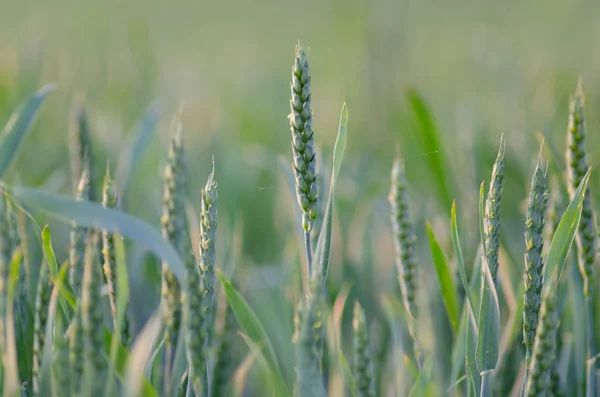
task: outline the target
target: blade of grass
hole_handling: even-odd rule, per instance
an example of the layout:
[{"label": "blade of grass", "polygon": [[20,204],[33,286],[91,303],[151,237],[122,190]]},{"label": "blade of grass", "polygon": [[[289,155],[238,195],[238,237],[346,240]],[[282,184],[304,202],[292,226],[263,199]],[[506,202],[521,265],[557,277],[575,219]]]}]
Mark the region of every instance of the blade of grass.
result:
[{"label": "blade of grass", "polygon": [[[129,359],[127,363],[125,388],[126,392],[126,396],[130,397],[147,396],[147,392],[143,386],[145,383],[144,369],[149,358],[155,341],[158,337],[162,329],[160,307],[150,318],[134,342],[132,350],[129,355]],[[153,395],[159,396],[155,390]]]},{"label": "blade of grass", "polygon": [[[275,391],[282,391],[287,389],[281,373],[275,352],[271,343],[262,325],[254,312],[243,297],[235,288],[227,278],[219,271],[217,274],[223,287],[228,302],[234,313],[239,325],[243,332],[252,343],[251,348],[259,348],[255,353],[258,355],[257,360],[262,360],[264,356],[265,363],[269,366],[269,371]],[[277,395],[290,395],[286,393]]]},{"label": "blade of grass", "polygon": [[346,103],[342,106],[338,131],[334,149],[333,160],[333,168],[329,191],[329,196],[327,202],[322,225],[314,255],[315,271],[321,271],[323,276],[323,283],[327,279],[327,275],[329,266],[331,250],[331,238],[333,226],[333,217],[334,195],[335,186],[341,167],[346,146],[347,136],[348,114]]},{"label": "blade of grass", "polygon": [[147,148],[156,130],[156,126],[164,111],[164,103],[160,100],[155,100],[145,111],[140,120],[136,123],[131,132],[123,150],[121,150],[116,173],[116,182],[119,192],[121,192],[121,204],[122,208],[126,208],[124,204],[126,189],[129,185],[128,181],[138,162]]},{"label": "blade of grass", "polygon": [[564,213],[561,219],[551,242],[544,271],[544,279],[549,281],[545,286],[546,289],[555,288],[561,276],[566,264],[566,259],[572,245],[581,216],[583,201],[585,193],[590,177],[590,170],[588,170],[581,182],[570,203]]},{"label": "blade of grass", "polygon": [[53,289],[50,301],[48,307],[48,314],[45,331],[45,341],[48,342],[44,344],[40,369],[40,384],[38,397],[52,397],[51,380],[52,350],[52,337],[53,337],[57,305],[59,293],[58,289],[55,285]]},{"label": "blade of grass", "polygon": [[12,115],[5,126],[1,134],[0,149],[0,179],[4,176],[9,167],[13,161],[24,138],[29,130],[45,99],[54,89],[53,83],[40,88],[36,93],[23,103],[20,106]]},{"label": "blade of grass", "polygon": [[19,269],[22,258],[21,250],[17,249],[13,254],[11,259],[8,282],[8,287],[6,301],[6,349],[3,353],[4,359],[4,388],[3,395],[6,397],[11,397],[19,394],[20,380],[18,370],[18,366],[15,330],[14,313],[14,298],[19,276]]},{"label": "blade of grass", "polygon": [[449,321],[455,333],[458,331],[459,321],[459,310],[458,299],[456,294],[456,290],[452,276],[449,262],[446,257],[441,247],[437,241],[429,222],[427,222],[426,227],[431,253],[441,290]]},{"label": "blade of grass", "polygon": [[410,89],[407,94],[410,106],[418,122],[423,152],[428,154],[426,157],[429,170],[436,182],[435,187],[437,191],[440,204],[443,208],[447,208],[451,206],[453,196],[451,189],[450,168],[443,151],[444,146],[442,142],[441,135],[437,129],[432,115],[420,93],[414,89]]},{"label": "blade of grass", "polygon": [[83,201],[77,201],[70,198],[34,189],[4,185],[3,187],[11,193],[23,203],[57,218],[74,222],[82,226],[106,230],[112,232],[118,231],[122,235],[138,243],[168,263],[174,274],[181,280],[184,273],[184,266],[176,250],[162,236],[155,228],[143,221],[130,215],[116,210],[105,208],[101,204]]},{"label": "blade of grass", "polygon": [[478,328],[477,320],[475,317],[475,308],[473,296],[472,297],[470,286],[466,272],[466,269],[459,238],[457,222],[456,207],[455,202],[453,202],[451,213],[451,231],[453,247],[455,252],[457,263],[462,284],[466,296],[471,319],[474,323],[476,331]]},{"label": "blade of grass", "polygon": [[287,388],[282,379],[273,368],[263,350],[262,347],[248,336],[240,332],[241,336],[250,349],[258,363],[261,370],[269,381],[272,391],[272,396],[280,396],[289,395]]}]

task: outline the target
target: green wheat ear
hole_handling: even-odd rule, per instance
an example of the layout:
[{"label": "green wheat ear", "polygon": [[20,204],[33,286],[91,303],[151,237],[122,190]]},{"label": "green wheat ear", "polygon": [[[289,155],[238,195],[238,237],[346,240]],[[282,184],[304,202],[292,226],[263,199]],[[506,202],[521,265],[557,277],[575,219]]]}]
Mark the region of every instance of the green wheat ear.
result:
[{"label": "green wheat ear", "polygon": [[413,231],[413,226],[410,215],[406,179],[402,160],[399,156],[394,162],[391,175],[391,190],[389,196],[389,201],[391,209],[391,220],[394,236],[394,243],[396,251],[396,262],[400,278],[399,280],[401,289],[403,302],[408,315],[416,320],[418,313],[416,302],[418,267],[416,256],[416,238]]},{"label": "green wheat ear", "polygon": [[[103,229],[102,236],[103,271],[106,278],[108,290],[108,294],[113,321],[113,329],[117,331],[116,275],[116,266],[115,253],[114,234]],[[103,184],[103,199],[102,203],[105,208],[118,208],[118,195],[114,181],[111,179],[108,167]],[[121,341],[124,346],[129,346],[131,341],[129,319],[127,313],[127,308],[125,308],[125,314],[123,317],[123,326],[121,332]]]},{"label": "green wheat ear", "polygon": [[[82,173],[87,170],[90,180],[95,182],[95,175],[92,163],[92,140],[86,111],[81,100],[77,100],[73,106],[70,116],[69,125],[71,170],[71,174],[75,192],[77,192],[78,186],[77,182],[81,180]],[[89,194],[89,200],[93,202],[96,197],[92,182]]]},{"label": "green wheat ear", "polygon": [[320,366],[322,351],[324,332],[324,313],[325,308],[323,283],[321,277],[312,277],[310,283],[310,295],[306,300],[302,299],[296,312],[295,321],[295,332],[293,340],[295,344],[297,381],[296,386],[295,393],[297,397],[324,397],[326,394],[322,379],[322,374]]},{"label": "green wheat ear", "polygon": [[77,395],[71,393],[72,373],[70,367],[70,357],[69,342],[68,338],[65,334],[65,328],[63,323],[62,316],[58,315],[56,319],[56,323],[54,337],[54,344],[52,354],[52,376],[54,395],[59,396],[66,396]]},{"label": "green wheat ear", "polygon": [[530,364],[538,321],[539,311],[542,298],[543,280],[543,270],[544,262],[542,257],[543,253],[545,223],[544,219],[548,204],[549,195],[547,189],[547,169],[541,158],[538,162],[533,176],[527,212],[525,238],[526,245],[524,282],[525,284],[523,318],[523,334],[526,351],[526,366]]},{"label": "green wheat ear", "polygon": [[213,170],[209,176],[206,184],[202,191],[200,231],[200,241],[199,245],[200,259],[200,269],[202,278],[201,289],[203,297],[203,311],[206,316],[210,316],[214,293],[215,266],[217,227],[218,199],[218,185],[214,177],[214,162],[213,165]]},{"label": "green wheat ear", "polygon": [[353,337],[354,350],[353,371],[356,382],[357,394],[358,397],[375,397],[375,392],[373,377],[373,372],[370,352],[369,351],[369,338],[365,315],[364,311],[358,302],[356,302],[353,315],[353,321],[354,339]]},{"label": "green wheat ear", "polygon": [[39,387],[39,378],[43,355],[44,346],[47,341],[45,340],[45,333],[48,316],[48,309],[51,298],[52,290],[52,283],[50,279],[48,265],[44,262],[42,262],[39,273],[34,315],[34,337],[32,381],[33,387],[33,391],[36,395],[40,392]]},{"label": "green wheat ear", "polygon": [[316,153],[314,141],[314,132],[312,124],[311,91],[311,81],[309,63],[304,49],[298,43],[296,53],[292,73],[291,93],[289,122],[292,134],[293,166],[296,183],[297,200],[302,211],[302,224],[305,234],[305,241],[309,268],[307,274],[311,274],[312,255],[310,235],[313,223],[317,217],[318,208],[316,204],[318,199],[316,165]]},{"label": "green wheat ear", "polygon": [[230,305],[223,298],[221,307],[225,307],[221,316],[222,320],[222,325],[217,335],[217,345],[215,353],[215,360],[211,380],[211,388],[210,397],[219,397],[225,395],[228,382],[233,371],[232,359],[231,354],[235,328],[235,317]]},{"label": "green wheat ear", "polygon": [[559,316],[556,293],[551,293],[544,297],[541,309],[541,315],[538,326],[529,370],[529,374],[526,391],[526,396],[546,396],[551,385],[551,377],[552,367],[556,359],[556,337],[560,319]]},{"label": "green wheat ear", "polygon": [[87,364],[88,376],[84,389],[90,392],[94,396],[101,396],[104,390],[106,377],[106,360],[104,356],[104,326],[102,306],[98,303],[102,300],[100,291],[102,282],[102,278],[97,261],[98,257],[97,249],[99,241],[99,235],[95,232],[90,232],[85,253],[85,260],[84,275],[82,285],[81,308],[81,314],[85,355],[85,360]]},{"label": "green wheat ear", "polygon": [[[596,293],[596,268],[598,264],[598,236],[596,230],[593,208],[591,198],[590,187],[587,186],[584,196],[580,221],[576,238],[579,268],[583,281],[583,289],[586,318],[587,335],[593,335],[586,338],[587,358],[592,361],[596,355],[596,348],[594,339],[596,319],[593,300]],[[586,159],[585,140],[584,98],[581,77],[578,82],[575,94],[571,97],[567,133],[567,151],[566,155],[567,175],[567,185],[572,200],[578,187],[588,169],[588,163]],[[586,376],[588,390],[593,390],[596,386],[596,363],[587,366],[588,372]]]},{"label": "green wheat ear", "polygon": [[[569,193],[572,198],[576,190],[588,169],[588,163],[586,158],[585,143],[584,99],[581,79],[579,79],[575,94],[570,100],[570,107],[567,134],[567,165]],[[585,193],[579,230],[576,240],[579,254],[579,266],[584,282],[584,292],[586,296],[592,293],[594,284],[594,268],[596,263],[597,245],[597,236],[594,223],[590,191],[589,186]]]},{"label": "green wheat ear", "polygon": [[[163,237],[175,246],[181,256],[189,255],[184,249],[188,235],[185,204],[184,167],[182,140],[182,127],[177,116],[173,122],[171,139],[164,173],[163,196],[162,202],[163,206],[161,221]],[[167,263],[163,263],[162,278],[162,314],[165,327],[165,343],[167,362],[165,369],[165,384],[169,384],[170,369],[180,328],[180,285]]]},{"label": "green wheat ear", "polygon": [[9,204],[5,191],[0,191],[0,336],[0,351],[4,351],[6,346],[5,345],[6,322],[7,302],[7,288],[9,269],[11,257],[12,245],[10,235],[9,210]]},{"label": "green wheat ear", "polygon": [[[80,297],[84,265],[83,261],[86,245],[87,228],[80,226],[75,223],[73,223],[70,237],[71,241],[69,256],[69,262],[70,266],[69,271],[70,282],[76,297]],[[90,201],[90,196],[91,183],[90,179],[89,168],[87,167],[82,170],[77,191],[76,199],[79,201]]]},{"label": "green wheat ear", "polygon": [[502,188],[504,176],[504,165],[505,143],[502,136],[499,150],[495,161],[493,167],[489,189],[485,205],[485,212],[484,221],[486,257],[492,279],[497,285],[497,276],[499,264],[498,257],[500,242],[500,232],[501,220],[500,222],[501,208]]}]

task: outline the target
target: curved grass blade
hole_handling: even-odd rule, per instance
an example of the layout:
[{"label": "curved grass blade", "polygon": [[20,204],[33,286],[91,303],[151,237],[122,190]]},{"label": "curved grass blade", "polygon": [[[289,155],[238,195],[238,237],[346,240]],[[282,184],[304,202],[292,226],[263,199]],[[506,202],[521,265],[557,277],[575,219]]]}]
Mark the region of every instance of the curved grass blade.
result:
[{"label": "curved grass blade", "polygon": [[[42,231],[42,248],[45,261],[49,267],[51,278],[54,280],[59,280],[59,267],[52,245],[50,228],[46,225]],[[71,314],[71,308],[74,307],[75,302],[73,297],[71,297],[71,302],[67,302],[64,295],[68,295],[66,293],[61,293],[59,299],[65,318],[70,318]],[[61,289],[61,284],[56,287]]]},{"label": "curved grass blade", "polygon": [[82,226],[107,230],[111,232],[118,231],[121,235],[138,243],[168,263],[174,274],[181,280],[184,273],[184,266],[177,252],[172,245],[162,238],[161,234],[150,225],[139,219],[123,212],[106,208],[99,204],[85,201],[77,201],[67,197],[30,188],[10,186],[3,187],[23,203],[29,206],[61,219],[75,222]]},{"label": "curved grass blade", "polygon": [[315,271],[322,271],[323,283],[326,280],[329,266],[331,250],[331,239],[333,224],[334,191],[338,175],[340,171],[346,146],[347,136],[348,114],[346,103],[344,103],[341,112],[338,132],[334,149],[333,160],[333,168],[329,191],[329,195],[326,206],[323,222],[314,254],[313,263],[317,264],[314,267]]},{"label": "curved grass blade", "polygon": [[55,285],[53,289],[48,307],[48,314],[45,331],[45,341],[48,341],[44,345],[40,370],[39,392],[38,397],[52,397],[51,388],[51,376],[52,354],[52,339],[54,331],[54,326],[56,314],[56,310],[59,293],[58,289]]},{"label": "curved grass blade", "polygon": [[[282,377],[273,346],[269,340],[265,330],[252,309],[240,293],[235,288],[230,281],[225,278],[221,272],[217,273],[223,287],[228,302],[234,313],[240,327],[252,345],[248,344],[252,350],[256,348],[259,350],[253,352],[257,355],[256,359],[260,361],[264,359],[269,368],[269,373],[272,385],[277,395],[289,395],[285,382]],[[284,394],[278,393],[285,390]]]},{"label": "curved grass blade", "polygon": [[481,375],[488,376],[490,371],[494,370],[498,360],[501,328],[500,323],[500,315],[498,298],[496,288],[491,276],[490,269],[487,262],[485,251],[485,234],[483,226],[483,221],[484,217],[483,208],[484,195],[483,190],[484,184],[482,183],[480,191],[480,198],[479,207],[480,231],[482,234],[482,244],[484,248],[484,254],[482,260],[482,277],[481,292],[479,312],[479,320],[478,337],[476,351],[476,363]]},{"label": "curved grass blade", "polygon": [[2,178],[8,169],[14,159],[23,140],[30,128],[41,106],[46,98],[54,90],[54,84],[49,84],[40,89],[17,109],[12,115],[5,126],[1,134],[0,149],[0,178]]},{"label": "curved grass blade", "polygon": [[6,349],[3,353],[4,365],[4,385],[3,396],[9,396],[18,395],[20,384],[18,369],[18,356],[16,344],[15,326],[14,319],[14,298],[19,276],[19,269],[22,258],[20,247],[13,253],[10,264],[6,302]]},{"label": "curved grass blade", "polygon": [[[60,299],[65,306],[63,312],[72,313],[76,305],[76,301],[67,280],[67,274],[68,266],[66,264],[59,270],[51,243],[50,229],[46,226],[42,232],[43,246],[45,258],[49,264],[52,277],[51,279],[60,294]],[[113,360],[111,359],[112,369],[121,380],[125,379],[125,373],[129,355],[128,351],[119,343]],[[105,355],[108,358],[113,358],[113,340],[118,337],[113,335],[105,326],[104,332],[105,334]],[[142,381],[142,395],[151,397],[158,397],[158,394],[145,377]],[[68,319],[71,316],[64,316]]]},{"label": "curved grass blade", "polygon": [[[125,312],[128,304],[129,296],[129,286],[124,243],[121,237],[116,232],[114,236],[115,251],[115,255],[117,270],[116,278],[117,290],[116,298],[117,314],[117,327],[111,337],[110,356],[110,368],[117,368],[119,341],[122,340],[121,335],[123,326],[127,313]],[[109,375],[105,389],[105,396],[110,397],[115,395],[115,386],[114,377]]]},{"label": "curved grass blade", "polygon": [[442,150],[444,146],[441,139],[440,134],[436,127],[432,116],[420,93],[414,89],[410,89],[407,93],[410,105],[419,125],[420,129],[423,148],[422,152],[430,154],[426,156],[428,166],[436,182],[435,188],[439,191],[437,197],[439,197],[444,209],[451,206],[452,199],[453,195],[451,189],[449,167]]},{"label": "curved grass blade", "polygon": [[461,280],[464,291],[470,293],[466,293],[466,296],[471,319],[474,323],[476,331],[478,328],[477,320],[475,317],[475,310],[474,299],[470,291],[471,291],[466,272],[466,268],[460,244],[457,222],[456,207],[455,201],[453,203],[451,213],[451,231],[452,241]]},{"label": "curved grass blade", "polygon": [[459,323],[459,305],[455,287],[450,268],[450,264],[445,255],[441,247],[437,241],[429,222],[427,222],[426,227],[431,253],[436,272],[439,280],[444,302],[450,323],[455,333],[458,331]]},{"label": "curved grass blade", "polygon": [[557,287],[558,282],[566,265],[566,260],[573,242],[580,221],[583,202],[584,197],[591,173],[589,169],[581,182],[570,203],[564,213],[561,219],[551,242],[544,271],[544,280],[549,280],[545,285],[544,289],[548,290]]},{"label": "curved grass blade", "polygon": [[[129,359],[127,363],[125,391],[126,396],[130,397],[147,396],[147,391],[143,387],[145,383],[144,369],[149,358],[156,340],[162,329],[160,307],[150,318],[138,336],[129,355]],[[155,390],[153,395],[159,396]]]},{"label": "curved grass blade", "polygon": [[261,370],[269,381],[272,391],[272,396],[282,396],[289,395],[286,385],[283,383],[283,379],[273,369],[267,358],[263,353],[261,346],[246,335],[240,332],[241,336],[249,347],[252,353],[259,365]]},{"label": "curved grass blade", "polygon": [[161,117],[164,111],[164,103],[160,100],[155,100],[145,111],[142,117],[135,125],[125,145],[125,149],[120,152],[116,174],[116,183],[118,190],[122,195],[121,200],[124,199],[126,190],[130,176],[138,162],[150,143],[156,129],[157,124]]}]

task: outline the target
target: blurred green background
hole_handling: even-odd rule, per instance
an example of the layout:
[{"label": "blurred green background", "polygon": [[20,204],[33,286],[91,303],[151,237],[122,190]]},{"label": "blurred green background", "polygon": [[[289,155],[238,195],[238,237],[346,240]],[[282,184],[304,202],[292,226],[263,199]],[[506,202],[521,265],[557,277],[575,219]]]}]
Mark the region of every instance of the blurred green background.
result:
[{"label": "blurred green background", "polygon": [[[74,102],[84,99],[94,143],[94,161],[99,170],[116,163],[134,124],[154,101],[160,98],[163,109],[156,136],[134,171],[126,192],[126,209],[158,226],[162,175],[170,121],[183,101],[189,203],[199,209],[200,193],[214,158],[220,193],[218,254],[222,262],[232,262],[232,237],[237,224],[242,242],[236,268],[254,275],[240,283],[248,289],[281,284],[281,273],[299,263],[301,250],[296,234],[299,223],[277,156],[290,160],[289,88],[295,45],[299,41],[308,49],[312,75],[314,121],[321,173],[328,177],[341,104],[346,100],[350,113],[348,148],[336,195],[336,222],[331,283],[335,286],[349,280],[359,289],[394,288],[392,247],[388,224],[389,172],[398,144],[405,160],[424,269],[432,269],[424,237],[424,220],[430,220],[441,240],[448,246],[450,201],[456,197],[467,260],[474,258],[478,235],[476,206],[480,181],[488,178],[502,132],[508,146],[502,232],[513,281],[519,284],[522,270],[524,205],[540,141],[536,131],[545,135],[548,152],[557,154],[555,170],[562,171],[569,96],[582,74],[586,96],[589,162],[598,166],[600,83],[600,3],[593,1],[356,1],[133,1],[21,1],[3,5],[0,15],[0,113],[4,121],[20,101],[46,82],[58,83],[22,149],[9,177],[14,181],[66,194],[72,191],[69,169],[69,113]],[[58,254],[65,259],[69,225],[52,220]],[[138,297],[140,310],[146,313],[158,302],[158,294],[152,302]],[[290,308],[279,320],[291,335]],[[151,264],[146,276],[137,279],[140,285],[153,275]],[[439,188],[440,177],[445,177],[446,197]],[[434,129],[438,134],[438,142],[426,139]],[[437,175],[431,164],[438,164],[445,175]],[[288,333],[274,343],[289,344]],[[600,181],[600,173],[593,173],[593,185]]]}]

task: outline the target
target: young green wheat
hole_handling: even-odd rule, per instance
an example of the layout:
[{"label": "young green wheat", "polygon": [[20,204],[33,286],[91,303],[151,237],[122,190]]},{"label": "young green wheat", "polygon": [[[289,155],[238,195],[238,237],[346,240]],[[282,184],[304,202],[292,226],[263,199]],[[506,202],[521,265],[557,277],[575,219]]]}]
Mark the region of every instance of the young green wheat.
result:
[{"label": "young green wheat", "polygon": [[100,291],[102,278],[97,261],[98,257],[97,249],[99,241],[99,235],[95,232],[90,232],[91,234],[87,239],[88,241],[85,253],[84,266],[84,275],[82,283],[81,312],[85,358],[89,375],[84,386],[85,390],[89,391],[91,396],[100,396],[104,391],[106,376],[106,360],[104,356],[104,326],[102,305],[97,303],[101,301],[101,295]]},{"label": "young green wheat", "polygon": [[296,181],[296,190],[298,202],[303,213],[302,218],[302,224],[304,232],[308,263],[308,275],[312,274],[312,255],[310,235],[313,222],[317,217],[317,208],[316,204],[318,196],[317,190],[316,159],[313,128],[312,123],[311,92],[310,86],[311,80],[308,60],[304,49],[298,44],[296,52],[292,75],[290,109],[289,121],[292,134],[293,162],[294,173]]},{"label": "young green wheat", "polygon": [[526,225],[525,238],[526,247],[525,260],[525,270],[524,281],[525,285],[523,319],[523,336],[526,349],[526,366],[530,364],[538,320],[543,284],[543,256],[544,228],[545,224],[544,219],[548,204],[547,177],[546,167],[540,158],[536,166],[532,182],[525,225]]},{"label": "young green wheat", "polygon": [[369,350],[369,338],[365,315],[364,311],[358,302],[356,302],[353,315],[354,347],[353,373],[355,378],[358,397],[373,397],[375,396],[371,358]]},{"label": "young green wheat", "polygon": [[498,257],[500,242],[500,229],[501,223],[500,219],[501,211],[502,186],[504,177],[504,165],[505,143],[503,137],[500,143],[500,147],[495,161],[493,167],[489,189],[485,205],[484,229],[485,233],[485,248],[487,264],[494,284],[497,284],[497,276],[499,264]]}]

